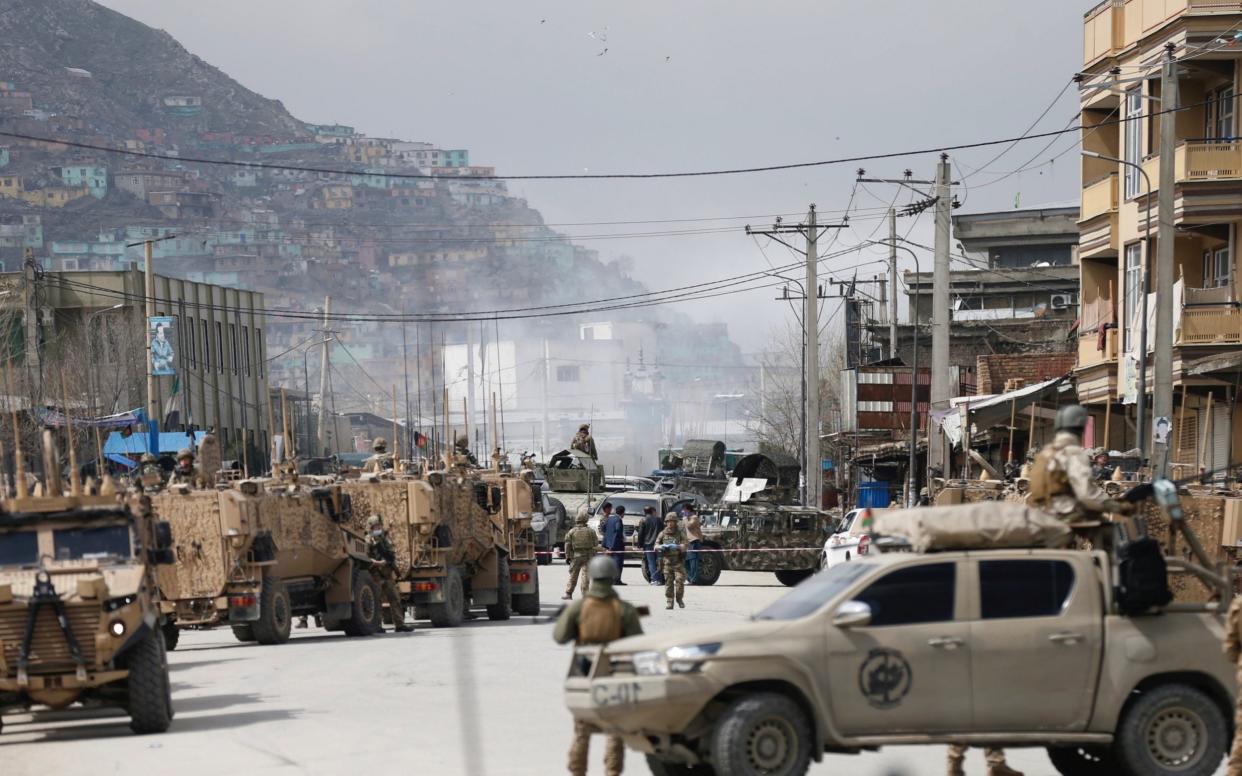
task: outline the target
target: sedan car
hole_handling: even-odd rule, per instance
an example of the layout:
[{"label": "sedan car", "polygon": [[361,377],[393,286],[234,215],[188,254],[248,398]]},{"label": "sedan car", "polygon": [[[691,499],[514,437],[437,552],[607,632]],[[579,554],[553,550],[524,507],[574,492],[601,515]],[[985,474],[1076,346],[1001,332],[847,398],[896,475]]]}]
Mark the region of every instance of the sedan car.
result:
[{"label": "sedan car", "polygon": [[864,557],[868,554],[872,537],[870,532],[874,517],[886,510],[866,507],[850,510],[845,516],[838,531],[831,535],[824,544],[821,568],[830,568],[834,565]]}]

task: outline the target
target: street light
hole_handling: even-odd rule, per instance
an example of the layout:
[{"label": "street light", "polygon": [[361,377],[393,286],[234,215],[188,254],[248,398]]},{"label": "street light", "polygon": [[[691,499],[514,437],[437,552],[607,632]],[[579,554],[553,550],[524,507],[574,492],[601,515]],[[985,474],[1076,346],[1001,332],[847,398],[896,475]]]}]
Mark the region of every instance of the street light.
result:
[{"label": "street light", "polygon": [[745,394],[739,393],[734,394],[716,394],[713,399],[723,401],[724,407],[724,426],[723,439],[727,452],[728,446],[728,401],[731,400],[744,398]]},{"label": "street light", "polygon": [[[1142,176],[1146,186],[1143,255],[1140,262],[1141,320],[1140,329],[1138,391],[1136,412],[1137,416],[1136,427],[1138,447],[1144,457],[1147,453],[1146,440],[1146,395],[1148,308],[1147,269],[1151,254],[1151,204],[1150,199],[1152,190],[1150,178],[1140,164],[1091,151],[1083,150],[1081,155],[1127,166],[1137,170]],[[1104,445],[1108,446],[1108,440],[1104,440]],[[1110,404],[1113,396],[1109,396]]]},{"label": "street light", "polygon": [[[313,348],[322,346],[334,340],[335,336],[329,336],[321,341],[308,344],[301,348],[303,353],[304,379],[304,388],[305,392],[304,403],[304,410],[305,420],[304,422],[306,446],[309,451],[311,443],[310,413],[309,408],[310,400],[308,370],[308,358],[309,350]],[[321,397],[321,403],[325,398]],[[335,424],[335,417],[333,421]]]}]

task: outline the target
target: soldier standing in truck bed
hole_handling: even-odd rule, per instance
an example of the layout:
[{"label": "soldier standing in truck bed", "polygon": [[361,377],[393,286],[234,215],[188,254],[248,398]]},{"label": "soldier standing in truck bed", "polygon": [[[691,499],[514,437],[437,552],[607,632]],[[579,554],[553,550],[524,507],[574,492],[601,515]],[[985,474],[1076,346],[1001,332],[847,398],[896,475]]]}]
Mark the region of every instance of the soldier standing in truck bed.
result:
[{"label": "soldier standing in truck bed", "polygon": [[1087,452],[1081,446],[1082,435],[1087,425],[1087,411],[1081,405],[1067,405],[1058,411],[1056,417],[1056,432],[1053,440],[1038,453],[1029,468],[1030,483],[1027,503],[1069,522],[1101,520],[1106,513],[1127,514],[1132,511],[1132,505],[1110,498],[1093,479],[1092,467]]}]

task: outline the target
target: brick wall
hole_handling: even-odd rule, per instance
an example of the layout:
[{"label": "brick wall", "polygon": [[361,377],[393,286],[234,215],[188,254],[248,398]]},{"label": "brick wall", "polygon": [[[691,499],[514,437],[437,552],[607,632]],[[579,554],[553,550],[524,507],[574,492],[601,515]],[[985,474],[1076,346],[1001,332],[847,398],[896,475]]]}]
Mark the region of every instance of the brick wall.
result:
[{"label": "brick wall", "polygon": [[976,384],[976,395],[985,395],[1005,392],[1006,383],[1012,380],[1021,380],[1023,386],[1063,376],[1071,371],[1075,367],[1076,353],[1026,353],[1024,354],[990,355],[977,356]]}]

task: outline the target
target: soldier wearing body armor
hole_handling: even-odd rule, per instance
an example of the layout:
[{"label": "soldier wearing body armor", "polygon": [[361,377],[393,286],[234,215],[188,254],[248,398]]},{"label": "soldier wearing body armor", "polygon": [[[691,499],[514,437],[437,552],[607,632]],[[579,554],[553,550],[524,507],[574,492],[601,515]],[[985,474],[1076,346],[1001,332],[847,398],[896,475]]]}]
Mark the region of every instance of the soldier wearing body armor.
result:
[{"label": "soldier wearing body armor", "polygon": [[684,608],[684,592],[687,576],[686,568],[687,536],[681,528],[676,514],[671,512],[665,516],[665,529],[656,537],[656,550],[660,553],[662,570],[665,581],[666,609],[672,609],[675,601],[679,607]]},{"label": "soldier wearing body armor", "polygon": [[199,480],[198,471],[194,464],[194,453],[188,448],[184,448],[177,454],[177,464],[170,479],[170,484],[187,484],[193,486],[197,485]]},{"label": "soldier wearing body armor", "polygon": [[382,471],[389,470],[393,468],[392,456],[387,452],[387,444],[385,439],[381,437],[377,437],[373,442],[373,455],[367,458],[364,462],[363,471],[366,473],[378,473]]},{"label": "soldier wearing body armor", "polygon": [[586,506],[581,506],[576,514],[574,527],[565,535],[564,546],[567,560],[569,564],[569,576],[563,600],[571,600],[580,574],[582,575],[582,593],[586,594],[588,587],[588,575],[584,573],[588,564],[599,550],[600,542],[597,534],[587,525],[588,515]]},{"label": "soldier wearing body armor", "polygon": [[[572,641],[577,645],[606,644],[616,639],[641,634],[642,630],[636,608],[618,597],[612,585],[615,568],[611,560],[603,555],[592,559],[587,570],[590,586],[584,597],[569,604],[558,617],[554,632],[556,642],[562,644]],[[587,722],[574,721],[574,738],[568,755],[568,772],[574,776],[586,776],[590,737],[597,729]],[[606,739],[605,768],[606,776],[620,776],[624,761],[624,744],[620,736],[610,735]]]},{"label": "soldier wearing body armor", "polygon": [[414,627],[405,623],[404,610],[396,583],[396,557],[391,543],[383,527],[380,515],[371,515],[367,521],[368,534],[366,539],[368,556],[374,561],[370,572],[379,584],[382,596],[388,604],[395,631],[400,632],[414,631]]},{"label": "soldier wearing body armor", "polygon": [[590,432],[590,425],[584,422],[580,426],[571,443],[571,449],[582,452],[594,459],[598,459],[596,445]]},{"label": "soldier wearing body armor", "polygon": [[454,451],[456,456],[466,459],[471,466],[477,466],[478,462],[476,457],[469,448],[469,438],[464,434],[459,434],[456,438]]},{"label": "soldier wearing body armor", "polygon": [[1100,488],[1093,477],[1091,461],[1082,446],[1082,435],[1087,423],[1087,412],[1081,405],[1068,405],[1059,410],[1056,417],[1056,432],[1053,440],[1036,455],[1029,468],[1029,491],[1026,503],[1055,515],[1068,522],[1100,520],[1106,513],[1126,514],[1133,510],[1130,505],[1111,498]]}]

